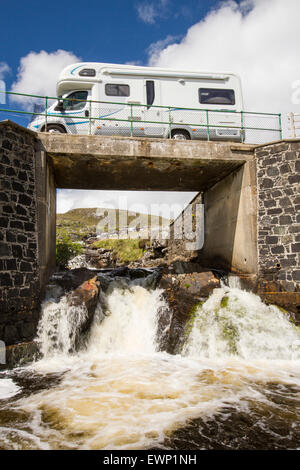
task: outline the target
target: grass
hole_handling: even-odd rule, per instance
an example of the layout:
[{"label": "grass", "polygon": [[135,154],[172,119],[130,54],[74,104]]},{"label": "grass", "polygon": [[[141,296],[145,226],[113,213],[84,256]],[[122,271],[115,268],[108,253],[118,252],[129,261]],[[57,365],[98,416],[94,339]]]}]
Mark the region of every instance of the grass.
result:
[{"label": "grass", "polygon": [[68,261],[74,257],[82,252],[82,246],[78,243],[74,243],[70,237],[64,234],[60,239],[57,239],[56,244],[56,264],[63,269],[67,268]]},{"label": "grass", "polygon": [[135,261],[139,259],[143,256],[143,251],[140,247],[139,249],[139,245],[140,239],[111,239],[107,240],[101,240],[93,243],[94,247],[107,249],[109,250],[113,250],[119,260],[124,263],[131,262]]}]

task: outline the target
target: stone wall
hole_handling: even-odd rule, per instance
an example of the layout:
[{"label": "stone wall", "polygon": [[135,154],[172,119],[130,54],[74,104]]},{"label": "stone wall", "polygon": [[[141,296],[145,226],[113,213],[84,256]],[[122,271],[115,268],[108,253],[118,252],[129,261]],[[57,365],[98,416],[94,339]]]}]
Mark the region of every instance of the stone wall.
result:
[{"label": "stone wall", "polygon": [[37,215],[36,192],[35,163],[35,154],[36,138],[34,134],[12,123],[0,122],[0,129],[0,233],[0,338],[8,345],[32,339],[34,335],[38,319],[39,303],[39,283],[38,262]]},{"label": "stone wall", "polygon": [[259,293],[264,294],[270,300],[276,302],[277,293],[281,293],[281,298],[286,297],[287,305],[292,298],[295,307],[300,304],[300,193],[300,141],[290,140],[258,147],[255,151],[257,162],[258,217],[258,225]]},{"label": "stone wall", "polygon": [[198,193],[184,210],[170,226],[170,235],[168,249],[168,258],[169,262],[198,260],[199,249],[202,248],[203,238],[204,234],[199,236],[199,230],[203,230],[203,197],[202,193]]}]

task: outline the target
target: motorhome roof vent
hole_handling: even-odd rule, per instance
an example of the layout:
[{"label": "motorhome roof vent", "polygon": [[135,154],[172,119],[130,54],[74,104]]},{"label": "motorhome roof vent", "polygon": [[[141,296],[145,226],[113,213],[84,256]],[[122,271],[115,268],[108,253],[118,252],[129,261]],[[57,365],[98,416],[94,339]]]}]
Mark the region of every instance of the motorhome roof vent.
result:
[{"label": "motorhome roof vent", "polygon": [[92,77],[96,76],[96,70],[91,68],[86,68],[81,70],[80,69],[79,75],[81,76],[85,76]]}]

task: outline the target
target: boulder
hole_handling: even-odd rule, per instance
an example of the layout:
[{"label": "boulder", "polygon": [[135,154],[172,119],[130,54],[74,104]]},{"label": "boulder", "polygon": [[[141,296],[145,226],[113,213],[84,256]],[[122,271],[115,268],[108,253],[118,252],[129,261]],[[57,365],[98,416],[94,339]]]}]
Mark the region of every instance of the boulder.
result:
[{"label": "boulder", "polygon": [[50,281],[62,287],[66,291],[74,290],[75,289],[86,281],[93,278],[95,275],[95,271],[87,268],[81,267],[83,268],[78,268],[74,269],[61,273],[56,273],[51,277]]},{"label": "boulder", "polygon": [[69,295],[69,305],[73,306],[77,306],[84,305],[87,311],[87,317],[85,321],[81,326],[79,333],[83,333],[88,330],[92,322],[97,304],[100,290],[100,283],[96,275],[90,279],[86,281],[79,286]]},{"label": "boulder", "polygon": [[214,288],[220,287],[220,280],[210,271],[204,271],[185,274],[164,274],[162,277],[158,287],[164,290],[163,295],[167,301],[173,313],[169,334],[168,344],[165,346],[168,353],[175,354],[180,352],[184,336],[185,326],[190,316],[191,312],[195,306],[208,297]]}]

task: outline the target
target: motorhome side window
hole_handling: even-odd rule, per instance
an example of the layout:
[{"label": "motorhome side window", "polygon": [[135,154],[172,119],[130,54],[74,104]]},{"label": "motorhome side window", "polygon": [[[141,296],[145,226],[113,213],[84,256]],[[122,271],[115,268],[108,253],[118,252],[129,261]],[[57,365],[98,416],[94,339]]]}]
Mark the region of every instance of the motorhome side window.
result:
[{"label": "motorhome side window", "polygon": [[199,91],[199,102],[202,104],[207,104],[228,105],[235,105],[235,94],[233,89],[216,89],[204,88],[200,88]]},{"label": "motorhome side window", "polygon": [[86,101],[88,96],[88,92],[86,91],[77,91],[72,93],[66,98],[65,98],[63,102],[63,106],[64,110],[79,110],[84,108],[86,104]]},{"label": "motorhome side window", "polygon": [[105,94],[108,96],[121,96],[126,97],[130,96],[130,90],[129,85],[123,84],[105,84]]}]

